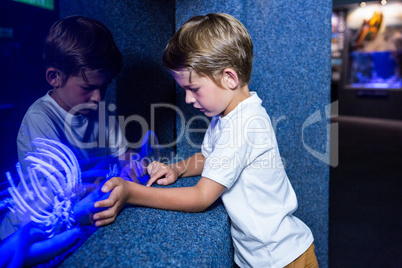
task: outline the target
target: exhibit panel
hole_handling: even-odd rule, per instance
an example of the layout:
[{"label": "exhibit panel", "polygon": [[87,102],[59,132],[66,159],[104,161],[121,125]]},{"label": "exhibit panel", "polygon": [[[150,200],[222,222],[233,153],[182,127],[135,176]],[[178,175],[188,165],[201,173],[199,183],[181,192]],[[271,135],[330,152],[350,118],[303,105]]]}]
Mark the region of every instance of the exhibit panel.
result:
[{"label": "exhibit panel", "polygon": [[339,111],[342,115],[375,117],[376,118],[402,119],[402,109],[400,104],[402,100],[402,3],[398,1],[370,1],[346,5],[338,5],[334,7],[332,18],[332,46],[332,100],[339,100]]}]

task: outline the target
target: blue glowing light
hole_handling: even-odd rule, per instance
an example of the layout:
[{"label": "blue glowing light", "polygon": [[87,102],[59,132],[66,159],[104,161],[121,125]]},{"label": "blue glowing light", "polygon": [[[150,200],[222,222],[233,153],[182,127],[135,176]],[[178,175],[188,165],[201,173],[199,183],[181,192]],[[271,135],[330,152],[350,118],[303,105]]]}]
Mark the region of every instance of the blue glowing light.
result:
[{"label": "blue glowing light", "polygon": [[[94,203],[108,198],[110,193],[102,193],[101,188],[108,178],[121,175],[117,164],[109,165],[109,170],[95,169],[81,173],[79,164],[75,156],[68,147],[59,142],[39,138],[32,141],[36,152],[31,152],[25,160],[30,163],[27,169],[27,175],[23,172],[19,162],[16,167],[20,182],[17,187],[11,174],[7,172],[7,178],[10,185],[8,189],[10,197],[0,201],[3,206],[7,206],[20,223],[19,230],[10,235],[1,243],[0,248],[1,255],[6,257],[0,259],[0,267],[16,267],[36,265],[53,258],[72,246],[79,236],[80,232],[79,226],[93,224],[92,215],[107,208],[95,208]],[[159,160],[158,140],[153,132],[149,130],[143,138],[142,145],[138,152],[131,155],[130,163],[126,166],[137,179],[139,183],[146,184],[149,178],[146,169],[147,165],[155,160]],[[99,177],[103,178],[99,185],[83,183],[83,178],[90,178]],[[112,160],[111,156],[105,160]]]}]

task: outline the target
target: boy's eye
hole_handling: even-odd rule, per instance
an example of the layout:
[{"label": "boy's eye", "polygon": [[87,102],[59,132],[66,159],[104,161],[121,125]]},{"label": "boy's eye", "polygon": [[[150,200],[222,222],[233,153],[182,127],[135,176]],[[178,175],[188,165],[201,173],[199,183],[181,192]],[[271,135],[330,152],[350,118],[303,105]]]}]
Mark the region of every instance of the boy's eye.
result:
[{"label": "boy's eye", "polygon": [[197,92],[199,88],[188,88],[193,92]]},{"label": "boy's eye", "polygon": [[93,90],[93,88],[89,87],[81,87],[83,90],[88,92]]}]

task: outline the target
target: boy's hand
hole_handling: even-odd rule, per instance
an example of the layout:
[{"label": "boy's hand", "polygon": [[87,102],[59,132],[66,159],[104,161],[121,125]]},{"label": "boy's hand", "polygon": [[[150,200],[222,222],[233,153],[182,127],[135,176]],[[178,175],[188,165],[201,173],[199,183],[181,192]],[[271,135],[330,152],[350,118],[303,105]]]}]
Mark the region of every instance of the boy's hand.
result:
[{"label": "boy's hand", "polygon": [[180,175],[178,170],[177,169],[174,165],[167,165],[163,163],[155,161],[154,160],[147,168],[148,173],[150,176],[150,178],[147,184],[148,187],[152,185],[155,181],[159,185],[168,185],[173,183],[177,180]]},{"label": "boy's hand", "polygon": [[108,199],[96,202],[94,205],[95,208],[108,207],[108,209],[98,213],[94,214],[93,218],[96,226],[103,226],[112,223],[116,218],[118,214],[124,205],[127,201],[129,197],[128,186],[131,182],[130,182],[118,177],[113,177],[105,183],[101,189],[103,193],[108,193],[106,192],[112,191]]}]

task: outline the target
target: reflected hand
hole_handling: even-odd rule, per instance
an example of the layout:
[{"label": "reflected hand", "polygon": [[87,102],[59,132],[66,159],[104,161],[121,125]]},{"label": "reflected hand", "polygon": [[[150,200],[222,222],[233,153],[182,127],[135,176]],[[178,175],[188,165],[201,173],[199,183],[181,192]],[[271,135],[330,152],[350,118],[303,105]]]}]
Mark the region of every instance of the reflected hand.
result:
[{"label": "reflected hand", "polygon": [[132,170],[131,163],[126,165],[125,165],[122,170],[120,176],[123,179],[128,181],[132,181],[138,183],[138,177],[135,171],[136,170]]},{"label": "reflected hand", "polygon": [[[142,159],[138,160],[136,160],[132,159],[129,164],[128,164],[123,168],[121,172],[120,177],[126,180],[131,181],[142,184],[144,184],[148,181],[147,166],[147,162]],[[138,159],[140,158],[138,157],[134,157]]]},{"label": "reflected hand", "polygon": [[0,260],[0,267],[17,267],[37,265],[53,258],[72,246],[78,237],[79,233],[79,228],[75,228],[56,235],[51,238],[47,238],[48,234],[29,223],[16,232],[5,239],[0,246],[0,250],[2,257]]}]

